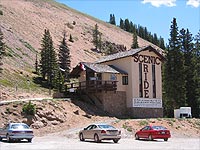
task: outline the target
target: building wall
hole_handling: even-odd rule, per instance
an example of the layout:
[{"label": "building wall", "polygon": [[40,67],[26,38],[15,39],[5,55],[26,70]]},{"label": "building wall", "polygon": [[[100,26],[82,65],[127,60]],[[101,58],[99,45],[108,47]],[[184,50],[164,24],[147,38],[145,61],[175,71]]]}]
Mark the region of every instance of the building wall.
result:
[{"label": "building wall", "polygon": [[116,77],[117,82],[118,80],[117,85],[117,91],[126,91],[126,87],[128,87],[126,85],[122,85],[122,75],[120,74],[104,73],[102,75],[102,80],[111,80],[111,76],[115,75]]},{"label": "building wall", "polygon": [[126,92],[120,91],[114,92],[108,91],[110,92],[103,92],[95,93],[95,96],[99,98],[102,103],[102,105],[99,105],[104,111],[110,113],[111,115],[121,117],[127,115],[126,98]]},{"label": "building wall", "polygon": [[[118,86],[117,91],[120,91],[125,90],[126,92],[126,102],[128,113],[133,117],[134,117],[138,118],[139,116],[144,117],[146,114],[146,117],[162,117],[163,113],[162,102],[162,82],[161,65],[162,63],[157,55],[157,54],[152,51],[146,50],[147,51],[142,51],[138,53],[138,56],[142,55],[141,56],[137,61],[137,57],[132,56],[115,60],[107,62],[102,63],[104,64],[113,65],[127,72],[128,74],[128,85],[124,86],[124,88],[120,88],[123,86],[121,82],[118,82]],[[142,65],[143,92],[143,96],[141,97],[139,93],[139,63],[143,64]],[[155,64],[156,89],[156,97],[153,97],[152,72],[152,64]],[[156,61],[147,61],[148,57],[152,57],[156,59]],[[140,105],[135,106],[135,100],[137,100],[138,101]],[[149,107],[145,104],[148,99],[150,103]],[[146,89],[144,88],[144,84],[146,85]],[[118,81],[122,80],[121,77]]]},{"label": "building wall", "polygon": [[163,116],[163,108],[155,108],[157,109],[153,108],[134,108],[132,107],[131,109],[131,107],[127,109],[128,111],[128,115],[132,117],[133,118],[162,118]]}]

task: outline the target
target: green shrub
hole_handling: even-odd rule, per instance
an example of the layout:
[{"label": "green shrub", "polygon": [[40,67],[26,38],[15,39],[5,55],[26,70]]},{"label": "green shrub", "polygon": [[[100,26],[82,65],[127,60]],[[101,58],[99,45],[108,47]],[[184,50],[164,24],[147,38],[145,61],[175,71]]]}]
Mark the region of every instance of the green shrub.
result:
[{"label": "green shrub", "polygon": [[0,15],[3,15],[3,11],[1,9],[0,11]]},{"label": "green shrub", "polygon": [[140,127],[141,126],[145,126],[148,125],[148,122],[145,120],[143,120],[139,122]]},{"label": "green shrub", "polygon": [[36,109],[35,105],[30,102],[32,101],[29,101],[29,103],[23,105],[22,112],[26,114],[27,115],[35,115]]}]

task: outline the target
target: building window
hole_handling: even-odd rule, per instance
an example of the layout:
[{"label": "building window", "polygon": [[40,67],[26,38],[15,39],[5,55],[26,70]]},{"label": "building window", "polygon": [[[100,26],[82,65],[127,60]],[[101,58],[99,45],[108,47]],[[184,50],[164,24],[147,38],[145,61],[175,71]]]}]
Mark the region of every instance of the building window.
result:
[{"label": "building window", "polygon": [[142,79],[142,63],[139,63],[139,97],[143,97],[143,85],[142,82],[143,84]]},{"label": "building window", "polygon": [[155,64],[153,64],[152,67],[152,84],[153,88],[152,86],[153,90],[153,98],[156,98],[156,79],[155,68]]},{"label": "building window", "polygon": [[128,85],[128,76],[122,76],[122,84],[124,85]]},{"label": "building window", "polygon": [[110,76],[110,80],[116,81],[117,79],[117,78],[116,74],[111,74]]}]

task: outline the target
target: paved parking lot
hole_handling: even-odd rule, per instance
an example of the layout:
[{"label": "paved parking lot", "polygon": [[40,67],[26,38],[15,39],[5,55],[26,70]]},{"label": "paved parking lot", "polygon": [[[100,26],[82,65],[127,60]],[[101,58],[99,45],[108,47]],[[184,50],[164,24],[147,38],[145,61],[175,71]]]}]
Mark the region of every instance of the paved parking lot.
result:
[{"label": "paved parking lot", "polygon": [[92,141],[80,142],[79,139],[75,139],[58,136],[46,136],[42,137],[35,137],[31,143],[25,142],[27,141],[15,143],[8,143],[5,141],[0,142],[0,150],[91,150],[95,149],[116,150],[144,150],[142,149],[149,150],[200,150],[200,138],[172,138],[168,140],[170,141],[165,142],[162,140],[149,141],[145,140],[139,140],[139,141],[132,139],[128,138],[126,139],[122,139],[116,144],[111,141],[104,141],[101,143],[96,143]]}]

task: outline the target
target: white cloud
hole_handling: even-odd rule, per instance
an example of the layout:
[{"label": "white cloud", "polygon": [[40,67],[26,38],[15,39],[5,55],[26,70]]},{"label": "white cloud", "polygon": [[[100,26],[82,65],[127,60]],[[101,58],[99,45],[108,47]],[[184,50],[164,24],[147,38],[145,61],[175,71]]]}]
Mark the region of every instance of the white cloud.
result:
[{"label": "white cloud", "polygon": [[197,8],[198,7],[200,6],[200,0],[188,0],[186,4],[189,5],[190,5]]},{"label": "white cloud", "polygon": [[159,6],[164,5],[170,7],[176,6],[175,2],[177,1],[175,0],[143,0],[142,2],[143,4],[150,3],[152,3],[150,4],[156,7],[161,7]]}]

